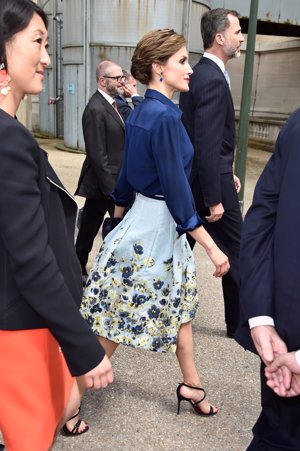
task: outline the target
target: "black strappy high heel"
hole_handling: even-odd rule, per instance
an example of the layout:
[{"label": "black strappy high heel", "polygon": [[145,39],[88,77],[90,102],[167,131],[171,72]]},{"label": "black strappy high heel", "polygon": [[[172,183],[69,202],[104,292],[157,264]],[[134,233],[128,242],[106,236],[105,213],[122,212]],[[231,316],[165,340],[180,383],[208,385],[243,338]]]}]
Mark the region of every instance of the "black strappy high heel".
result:
[{"label": "black strappy high heel", "polygon": [[[210,405],[210,411],[207,413],[203,412],[199,404],[205,399],[206,395],[206,393],[204,389],[200,387],[195,387],[184,383],[180,383],[177,388],[177,392],[178,406],[177,414],[181,413],[180,412],[180,405],[181,401],[188,401],[192,406],[194,410],[198,415],[205,416],[210,416],[215,415],[218,411],[219,410],[215,411],[212,405]],[[180,388],[183,386],[203,392],[203,396],[200,400],[195,402],[191,398],[187,398],[180,394]]]},{"label": "black strappy high heel", "polygon": [[[84,420],[80,418],[78,420],[71,430],[67,427],[67,424],[64,425],[62,429],[62,433],[67,436],[77,436],[82,434],[88,431],[89,430],[89,426],[87,424],[86,427],[81,431],[79,431],[80,426],[83,421],[84,423]],[[76,413],[70,418],[66,421],[68,422],[73,419],[77,417],[79,417],[81,408],[81,406],[80,405]]]}]

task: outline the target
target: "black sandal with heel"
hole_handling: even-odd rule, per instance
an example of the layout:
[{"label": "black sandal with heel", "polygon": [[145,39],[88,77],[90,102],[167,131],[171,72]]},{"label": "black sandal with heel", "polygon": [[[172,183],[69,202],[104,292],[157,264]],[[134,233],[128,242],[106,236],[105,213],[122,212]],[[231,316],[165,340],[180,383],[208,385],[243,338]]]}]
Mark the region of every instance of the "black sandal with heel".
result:
[{"label": "black sandal with heel", "polygon": [[[62,431],[63,434],[67,436],[77,436],[82,434],[88,431],[89,430],[89,426],[87,424],[86,427],[81,431],[79,430],[81,425],[84,420],[80,418],[77,421],[71,430],[67,427],[67,423],[63,426]],[[67,422],[77,417],[78,416],[79,417],[81,407],[80,405],[77,411]]]},{"label": "black sandal with heel", "polygon": [[[180,405],[181,401],[188,401],[192,406],[194,410],[198,415],[205,416],[210,416],[215,415],[218,411],[219,410],[214,411],[214,407],[210,404],[210,411],[207,413],[203,412],[199,404],[205,399],[206,395],[206,393],[204,389],[200,387],[195,387],[184,383],[180,383],[177,388],[177,392],[178,406],[177,414],[179,414],[180,410]],[[198,390],[202,392],[203,392],[203,396],[200,400],[195,402],[191,398],[187,398],[180,394],[180,390],[182,386],[192,389]]]}]

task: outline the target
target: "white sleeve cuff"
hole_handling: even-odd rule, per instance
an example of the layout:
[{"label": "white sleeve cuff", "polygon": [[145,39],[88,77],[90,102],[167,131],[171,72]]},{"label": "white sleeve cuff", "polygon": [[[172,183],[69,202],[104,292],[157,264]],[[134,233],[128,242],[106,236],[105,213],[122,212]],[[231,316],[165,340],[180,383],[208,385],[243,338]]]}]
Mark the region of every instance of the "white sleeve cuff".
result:
[{"label": "white sleeve cuff", "polygon": [[300,366],[300,350],[298,350],[297,352],[296,350],[295,357],[296,361],[299,366]]},{"label": "white sleeve cuff", "polygon": [[275,324],[273,318],[269,316],[255,316],[257,317],[250,318],[248,321],[250,329],[251,329],[257,326],[275,326]]}]

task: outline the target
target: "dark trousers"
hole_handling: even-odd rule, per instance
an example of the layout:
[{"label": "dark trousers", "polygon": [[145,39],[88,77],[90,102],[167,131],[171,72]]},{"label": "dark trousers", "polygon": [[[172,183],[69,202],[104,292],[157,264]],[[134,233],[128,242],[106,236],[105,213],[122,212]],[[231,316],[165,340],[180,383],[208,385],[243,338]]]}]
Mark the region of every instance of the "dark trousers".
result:
[{"label": "dark trousers", "polygon": [[80,226],[76,242],[76,252],[80,262],[82,270],[82,274],[87,274],[86,267],[89,254],[92,249],[94,240],[102,224],[105,214],[108,212],[110,216],[113,216],[114,207],[114,203],[110,200],[86,199],[82,212]]},{"label": "dark trousers", "polygon": [[[232,202],[228,202],[229,208],[226,208],[226,203],[224,203],[225,212],[220,220],[213,223],[205,222],[204,226],[207,231],[221,250],[229,257],[230,269],[226,275],[222,277],[222,285],[224,301],[225,318],[225,322],[228,328],[236,329],[238,325],[239,321],[239,256],[242,221],[242,217],[237,198],[236,192],[231,192],[233,188],[225,178],[224,185],[228,183],[229,187],[224,186],[230,196],[234,197]],[[203,220],[210,214],[209,209],[204,204],[202,194],[197,183],[191,185],[197,210]],[[193,250],[195,244],[195,240],[187,233],[187,238]]]},{"label": "dark trousers", "polygon": [[246,451],[300,451],[300,396],[289,398],[283,398],[276,395],[266,384],[266,380],[264,374],[265,365],[261,364],[261,391],[262,411],[253,429],[254,437]]}]

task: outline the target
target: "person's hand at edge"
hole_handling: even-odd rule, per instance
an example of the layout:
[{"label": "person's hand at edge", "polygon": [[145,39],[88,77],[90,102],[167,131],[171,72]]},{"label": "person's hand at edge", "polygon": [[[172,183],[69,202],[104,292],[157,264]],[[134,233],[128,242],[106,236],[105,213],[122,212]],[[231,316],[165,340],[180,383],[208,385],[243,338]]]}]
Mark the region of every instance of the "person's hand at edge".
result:
[{"label": "person's hand at edge", "polygon": [[288,352],[288,353],[277,355],[271,364],[265,368],[265,375],[267,379],[267,385],[278,395],[284,397],[298,396],[300,393],[300,367],[296,359],[296,352]]},{"label": "person's hand at edge", "polygon": [[219,203],[219,204],[209,207],[210,213],[210,215],[209,216],[205,216],[205,219],[209,222],[215,222],[221,219],[224,213],[224,209],[222,203]]},{"label": "person's hand at edge", "polygon": [[251,328],[251,336],[256,349],[263,362],[267,366],[271,363],[276,355],[286,353],[287,351],[287,347],[283,340],[280,337],[273,326],[262,325]]},{"label": "person's hand at edge", "polygon": [[124,85],[124,96],[127,97],[137,96],[138,94],[136,86],[136,83],[128,83]]},{"label": "person's hand at edge", "polygon": [[234,182],[235,188],[237,192],[238,194],[241,188],[241,183],[239,178],[235,175],[233,175]]},{"label": "person's hand at edge", "polygon": [[109,384],[113,382],[113,372],[111,363],[107,356],[105,355],[101,362],[94,368],[87,373],[79,377],[80,380],[87,389],[95,389],[106,388]]}]

